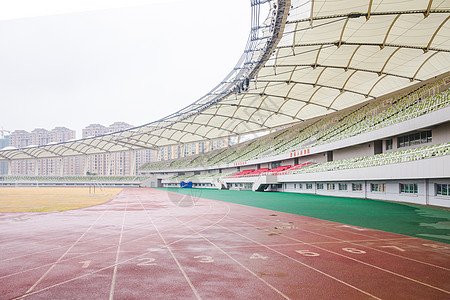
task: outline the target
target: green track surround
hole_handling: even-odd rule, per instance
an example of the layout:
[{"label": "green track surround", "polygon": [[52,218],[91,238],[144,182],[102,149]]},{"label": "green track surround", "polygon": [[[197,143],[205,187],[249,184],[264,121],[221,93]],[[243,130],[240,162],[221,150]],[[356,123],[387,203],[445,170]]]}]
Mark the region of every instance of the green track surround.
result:
[{"label": "green track surround", "polygon": [[375,200],[354,198],[325,196],[311,194],[243,191],[227,190],[197,189],[167,188],[159,188],[166,191],[190,195],[203,198],[267,209],[326,220],[410,236],[450,244],[450,210],[445,208],[432,207],[409,204]]}]

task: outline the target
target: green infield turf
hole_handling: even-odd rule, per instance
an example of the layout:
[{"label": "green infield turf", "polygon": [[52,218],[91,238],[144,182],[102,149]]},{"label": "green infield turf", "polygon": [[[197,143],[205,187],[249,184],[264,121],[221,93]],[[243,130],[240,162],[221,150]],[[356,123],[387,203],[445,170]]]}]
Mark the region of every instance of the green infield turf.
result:
[{"label": "green infield turf", "polygon": [[195,189],[195,193],[192,189],[172,188],[160,188],[167,191],[184,194],[192,194],[198,197],[245,205],[316,218],[374,229],[416,237],[450,244],[450,210],[443,208],[427,207],[416,205],[364,199],[336,197],[293,193],[259,192],[225,190]]}]

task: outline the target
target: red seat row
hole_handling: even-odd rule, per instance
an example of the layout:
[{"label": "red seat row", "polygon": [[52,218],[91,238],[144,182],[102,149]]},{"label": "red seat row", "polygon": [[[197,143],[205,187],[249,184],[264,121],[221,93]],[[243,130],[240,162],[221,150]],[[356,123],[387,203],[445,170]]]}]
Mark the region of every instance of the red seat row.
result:
[{"label": "red seat row", "polygon": [[288,172],[293,171],[306,166],[312,163],[313,162],[307,162],[305,163],[297,164],[293,166],[289,165],[284,166],[280,166],[276,168],[269,170],[269,168],[261,168],[256,170],[254,169],[244,170],[240,172],[233,175],[229,176],[229,178],[234,178],[245,177],[258,176],[261,174],[265,173],[273,175],[283,175],[287,173]]}]

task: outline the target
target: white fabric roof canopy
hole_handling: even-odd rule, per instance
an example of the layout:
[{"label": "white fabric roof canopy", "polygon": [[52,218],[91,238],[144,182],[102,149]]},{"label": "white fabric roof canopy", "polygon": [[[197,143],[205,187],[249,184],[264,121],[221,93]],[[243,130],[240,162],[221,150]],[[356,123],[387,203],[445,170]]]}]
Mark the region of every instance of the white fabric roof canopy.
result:
[{"label": "white fabric roof canopy", "polygon": [[[271,9],[268,20],[258,25],[258,35],[253,29],[246,51],[234,71],[220,84],[205,96],[179,112],[158,121],[124,131],[98,137],[44,146],[0,151],[0,159],[24,159],[58,157],[144,149],[250,133],[279,127],[343,109],[450,71],[450,1],[414,0],[405,1],[391,0],[376,1],[328,0],[280,0],[270,1]],[[254,8],[257,1],[252,1]]]}]

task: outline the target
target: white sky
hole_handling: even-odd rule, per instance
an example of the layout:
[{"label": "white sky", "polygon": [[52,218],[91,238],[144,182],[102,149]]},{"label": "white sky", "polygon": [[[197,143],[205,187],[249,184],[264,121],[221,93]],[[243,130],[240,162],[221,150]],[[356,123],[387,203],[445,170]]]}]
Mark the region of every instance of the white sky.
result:
[{"label": "white sky", "polygon": [[250,29],[250,0],[230,0],[224,1],[210,0],[172,1],[144,0],[0,0],[0,127],[11,131],[19,129],[30,131],[35,128],[52,129],[57,126],[64,126],[77,131],[77,137],[81,137],[81,129],[92,123],[99,123],[107,126],[116,121],[123,121],[138,126],[159,119],[193,102],[208,92],[230,72],[243,52]]}]

